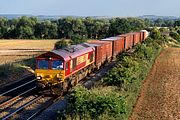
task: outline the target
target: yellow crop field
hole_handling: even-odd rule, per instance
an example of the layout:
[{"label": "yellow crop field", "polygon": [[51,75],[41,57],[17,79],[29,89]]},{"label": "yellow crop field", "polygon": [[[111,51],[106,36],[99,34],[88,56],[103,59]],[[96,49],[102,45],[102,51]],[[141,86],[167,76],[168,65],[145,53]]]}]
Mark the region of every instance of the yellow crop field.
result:
[{"label": "yellow crop field", "polygon": [[52,49],[53,49],[55,42],[59,41],[57,40],[0,40],[0,64],[2,64],[7,63],[20,61],[26,59],[31,58],[39,54],[41,54]]}]

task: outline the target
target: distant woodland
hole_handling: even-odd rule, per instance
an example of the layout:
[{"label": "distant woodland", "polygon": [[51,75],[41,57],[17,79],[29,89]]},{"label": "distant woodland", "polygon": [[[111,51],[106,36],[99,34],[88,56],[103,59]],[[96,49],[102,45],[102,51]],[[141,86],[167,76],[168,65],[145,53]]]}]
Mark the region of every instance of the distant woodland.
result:
[{"label": "distant woodland", "polygon": [[156,26],[159,27],[171,27],[180,26],[180,20],[168,20],[158,19],[153,21],[148,19],[132,18],[123,18],[99,19],[95,19],[91,17],[81,18],[66,17],[55,20],[40,20],[35,17],[30,17],[25,16],[15,19],[9,19],[1,17],[0,18],[0,39],[62,39],[60,38],[70,39],[75,36],[81,36],[85,38],[92,39],[105,38],[103,37],[113,36],[133,31],[135,31],[147,28]]}]

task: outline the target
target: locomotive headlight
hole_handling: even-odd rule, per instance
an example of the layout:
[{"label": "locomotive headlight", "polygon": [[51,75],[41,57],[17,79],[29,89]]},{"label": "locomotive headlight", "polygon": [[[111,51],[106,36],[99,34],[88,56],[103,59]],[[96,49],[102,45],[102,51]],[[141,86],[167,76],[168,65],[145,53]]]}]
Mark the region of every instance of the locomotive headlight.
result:
[{"label": "locomotive headlight", "polygon": [[36,78],[37,80],[41,80],[43,78],[41,76],[37,76]]},{"label": "locomotive headlight", "polygon": [[62,76],[62,74],[57,74],[57,78],[63,77]]}]

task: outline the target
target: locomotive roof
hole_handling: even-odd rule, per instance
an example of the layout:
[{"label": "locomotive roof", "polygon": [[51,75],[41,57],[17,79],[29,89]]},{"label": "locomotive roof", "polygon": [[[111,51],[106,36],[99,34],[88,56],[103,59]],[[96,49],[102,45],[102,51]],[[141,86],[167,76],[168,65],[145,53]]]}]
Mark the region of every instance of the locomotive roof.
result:
[{"label": "locomotive roof", "polygon": [[94,50],[94,47],[86,45],[87,44],[80,44],[76,45],[72,45],[67,47],[63,49],[54,50],[50,51],[60,56],[66,61],[72,59],[70,58],[75,58],[76,57],[92,51]]}]

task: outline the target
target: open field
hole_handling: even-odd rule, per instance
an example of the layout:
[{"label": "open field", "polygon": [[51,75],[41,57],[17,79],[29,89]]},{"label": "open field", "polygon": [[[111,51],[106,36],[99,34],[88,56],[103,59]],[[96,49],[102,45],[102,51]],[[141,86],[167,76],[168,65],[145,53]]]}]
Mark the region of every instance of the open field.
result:
[{"label": "open field", "polygon": [[154,65],[146,79],[142,87],[140,95],[133,112],[131,118],[130,116],[130,120],[180,120],[180,68],[180,48],[166,48],[160,55],[156,60]]},{"label": "open field", "polygon": [[38,54],[40,54],[46,51],[53,49],[54,45],[54,43],[58,40],[0,40],[0,65],[6,63],[14,62],[19,61],[26,59],[32,58],[33,57]]}]

